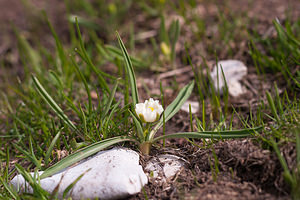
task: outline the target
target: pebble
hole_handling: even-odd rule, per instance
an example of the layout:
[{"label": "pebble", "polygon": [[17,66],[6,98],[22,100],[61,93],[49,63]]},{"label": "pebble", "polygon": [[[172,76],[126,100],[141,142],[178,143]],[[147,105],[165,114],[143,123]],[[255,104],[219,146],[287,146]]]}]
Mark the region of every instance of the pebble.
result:
[{"label": "pebble", "polygon": [[199,103],[195,101],[187,101],[182,105],[181,110],[182,110],[188,113],[189,113],[189,105],[191,105],[191,113],[194,114],[198,112],[199,110]]},{"label": "pebble", "polygon": [[153,178],[154,182],[159,183],[159,184],[168,182],[172,180],[185,166],[187,162],[186,160],[177,156],[169,154],[163,154],[153,158],[146,164],[145,170],[148,174],[149,178]]},{"label": "pebble", "polygon": [[218,61],[218,68],[217,65],[214,65],[213,70],[211,73],[211,77],[215,88],[220,94],[223,94],[223,87],[225,87],[225,85],[222,70],[223,69],[224,74],[228,89],[229,94],[234,97],[236,97],[246,92],[246,89],[241,85],[240,81],[247,73],[247,68],[244,63],[238,60],[220,60],[222,61]]},{"label": "pebble", "polygon": [[[116,199],[125,198],[136,193],[140,192],[143,186],[148,183],[148,179],[142,168],[139,164],[139,154],[133,150],[117,147],[110,150],[97,152],[99,153],[80,162],[75,166],[66,169],[61,172],[49,177],[40,180],[41,187],[50,193],[59,185],[58,194],[58,198],[62,199],[63,193],[67,187],[75,181],[80,175],[84,174],[68,193],[67,197],[71,197],[73,200],[88,199]],[[19,174],[12,179],[11,184],[19,191],[33,192],[31,187],[25,181],[23,177]],[[42,175],[42,171],[38,173]]]}]

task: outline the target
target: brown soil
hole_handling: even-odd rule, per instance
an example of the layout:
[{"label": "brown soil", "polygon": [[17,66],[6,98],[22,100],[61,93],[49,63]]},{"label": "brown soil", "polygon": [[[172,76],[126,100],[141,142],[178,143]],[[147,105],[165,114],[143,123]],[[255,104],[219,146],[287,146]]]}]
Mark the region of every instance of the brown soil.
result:
[{"label": "brown soil", "polygon": [[[262,149],[250,139],[235,140],[219,142],[213,145],[214,152],[218,159],[218,172],[215,171],[215,160],[211,149],[199,148],[194,146],[189,143],[185,142],[181,145],[176,145],[169,148],[165,148],[153,150],[153,155],[143,159],[147,160],[157,154],[170,153],[181,157],[189,162],[188,167],[180,172],[174,179],[163,185],[149,184],[144,187],[147,196],[152,199],[219,199],[223,200],[232,199],[289,199],[288,193],[289,191],[282,177],[282,172],[280,164],[275,155],[268,150]],[[145,198],[145,194],[141,193],[129,199],[141,199]]]}]

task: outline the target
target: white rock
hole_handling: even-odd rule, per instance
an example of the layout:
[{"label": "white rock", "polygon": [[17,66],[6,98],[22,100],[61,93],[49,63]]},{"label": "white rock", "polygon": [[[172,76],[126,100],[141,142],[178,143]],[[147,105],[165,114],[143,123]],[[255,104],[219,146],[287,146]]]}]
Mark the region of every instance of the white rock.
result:
[{"label": "white rock", "polygon": [[198,112],[199,108],[199,103],[195,101],[187,101],[182,105],[181,110],[182,110],[189,113],[189,105],[191,105],[191,113],[194,114]]},{"label": "white rock", "polygon": [[[140,192],[142,188],[148,181],[146,174],[144,173],[141,165],[139,165],[139,154],[131,150],[123,148],[112,148],[114,149],[99,152],[94,156],[86,159],[82,161],[77,165],[73,167],[65,169],[65,170],[50,177],[40,180],[41,187],[48,191],[50,193],[59,185],[59,198],[62,198],[64,190],[82,174],[84,174],[82,178],[76,183],[67,196],[72,198],[73,200],[90,198],[91,199],[97,198],[102,199],[114,199],[123,198]],[[14,187],[19,190],[24,191],[32,192],[32,188],[30,188],[21,175],[17,175],[11,182]],[[43,172],[39,172],[40,175]]]},{"label": "white rock", "polygon": [[177,156],[168,154],[163,154],[165,155],[160,155],[156,157],[151,159],[147,164],[145,168],[145,170],[150,178],[154,178],[158,183],[163,183],[168,181],[172,179],[176,174],[180,172],[180,171],[185,165],[187,161]]},{"label": "white rock", "polygon": [[236,60],[223,60],[218,62],[218,67],[215,65],[211,74],[211,78],[212,78],[215,89],[220,92],[221,95],[223,93],[223,89],[222,89],[225,85],[222,70],[222,68],[224,73],[226,82],[228,87],[228,91],[230,95],[236,97],[244,93],[245,92],[245,88],[243,87],[239,81],[247,74],[247,68],[244,64],[243,62]]}]

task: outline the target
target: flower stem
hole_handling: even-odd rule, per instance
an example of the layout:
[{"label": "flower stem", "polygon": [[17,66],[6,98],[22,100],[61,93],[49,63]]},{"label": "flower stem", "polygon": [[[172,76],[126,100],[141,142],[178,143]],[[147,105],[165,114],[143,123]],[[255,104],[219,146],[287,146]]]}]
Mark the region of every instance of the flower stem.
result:
[{"label": "flower stem", "polygon": [[150,123],[146,123],[144,131],[144,137],[147,138],[150,131],[150,126],[151,124]]}]

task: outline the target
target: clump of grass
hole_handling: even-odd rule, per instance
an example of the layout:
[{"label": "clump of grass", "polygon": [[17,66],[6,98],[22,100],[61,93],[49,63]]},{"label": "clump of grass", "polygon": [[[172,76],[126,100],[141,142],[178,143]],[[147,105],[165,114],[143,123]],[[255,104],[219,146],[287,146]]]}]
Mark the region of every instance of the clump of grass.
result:
[{"label": "clump of grass", "polygon": [[[300,197],[299,189],[300,185],[300,146],[300,125],[299,121],[300,117],[299,110],[299,100],[295,100],[291,101],[287,96],[287,99],[281,98],[279,97],[277,87],[275,93],[275,97],[272,97],[270,93],[267,91],[268,104],[272,114],[267,116],[272,119],[272,124],[271,122],[269,126],[270,130],[266,132],[265,137],[260,138],[274,150],[283,169],[283,175],[286,182],[290,187],[291,191],[291,197],[294,199],[299,199]],[[281,151],[279,147],[284,148],[289,147],[290,149],[292,145],[295,147],[296,154],[296,158],[295,162],[293,166],[289,166],[286,161],[285,156]]]},{"label": "clump of grass", "polygon": [[[287,88],[292,89],[296,87],[300,88],[300,79],[298,67],[300,63],[300,49],[299,51],[300,43],[299,37],[300,39],[299,23],[290,24],[289,21],[286,22],[284,27],[277,18],[273,22],[277,35],[275,38],[263,38],[259,36],[255,35],[254,36],[250,43],[250,55],[251,55],[257,70],[257,74],[261,74],[264,76],[268,73],[276,73],[281,74],[285,81]],[[263,50],[259,50],[259,46],[263,48]]]}]

